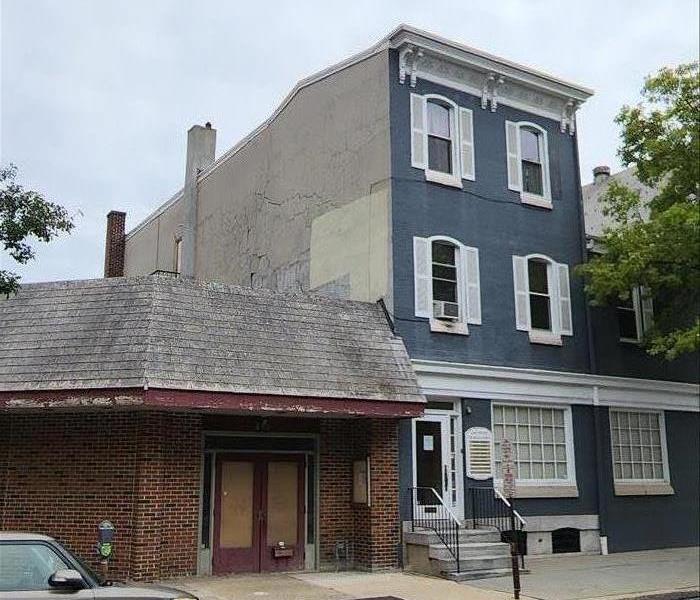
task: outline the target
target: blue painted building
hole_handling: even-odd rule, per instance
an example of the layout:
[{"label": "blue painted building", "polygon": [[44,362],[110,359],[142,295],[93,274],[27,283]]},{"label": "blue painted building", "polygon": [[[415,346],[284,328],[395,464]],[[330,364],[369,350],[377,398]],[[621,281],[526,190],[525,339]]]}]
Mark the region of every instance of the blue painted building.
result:
[{"label": "blue painted building", "polygon": [[581,191],[575,114],[592,94],[592,90],[407,26],[400,26],[369,49],[300,81],[266,121],[215,160],[215,129],[193,126],[188,135],[188,163],[199,161],[181,190],[120,240],[119,274],[134,275],[166,270],[201,279],[218,279],[246,286],[331,294],[362,301],[383,301],[397,334],[403,338],[428,405],[424,417],[401,421],[399,463],[400,519],[410,518],[409,488],[433,487],[459,520],[471,521],[473,488],[501,487],[501,441],[509,438],[513,446],[517,509],[526,517],[528,554],[576,549],[599,552],[698,544],[698,379],[697,356],[668,364],[649,357],[638,340],[653,318],[653,301],[637,291],[625,306],[591,309],[573,267],[585,261],[589,250]]},{"label": "blue painted building", "polygon": [[[417,37],[390,52],[391,165],[394,318],[397,332],[403,337],[429,402],[425,417],[402,425],[402,491],[416,485],[440,488],[454,513],[470,520],[472,487],[501,486],[500,443],[505,436],[513,443],[517,508],[527,519],[527,550],[532,554],[567,551],[603,552],[698,544],[698,441],[697,356],[667,364],[648,356],[638,343],[631,343],[617,324],[654,318],[652,302],[637,297],[630,316],[621,310],[587,307],[582,280],[574,275],[573,268],[587,259],[574,111],[592,93],[581,87],[513,69],[510,64],[456,45]],[[492,453],[485,457],[477,439],[489,439]],[[403,514],[408,519],[410,498],[404,493]],[[490,73],[481,71],[489,60]]]}]

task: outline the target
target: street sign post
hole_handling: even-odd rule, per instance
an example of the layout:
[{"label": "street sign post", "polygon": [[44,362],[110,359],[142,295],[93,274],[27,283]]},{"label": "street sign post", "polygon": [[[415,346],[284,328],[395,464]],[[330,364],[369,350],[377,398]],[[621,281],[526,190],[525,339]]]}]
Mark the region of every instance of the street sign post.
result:
[{"label": "street sign post", "polygon": [[510,513],[510,542],[514,597],[517,600],[520,598],[520,594],[521,588],[520,583],[518,538],[516,532],[515,515],[513,505],[513,499],[516,495],[515,482],[515,467],[513,455],[513,447],[510,440],[504,439],[501,442],[501,461],[503,488],[503,494],[510,504],[509,515]]}]

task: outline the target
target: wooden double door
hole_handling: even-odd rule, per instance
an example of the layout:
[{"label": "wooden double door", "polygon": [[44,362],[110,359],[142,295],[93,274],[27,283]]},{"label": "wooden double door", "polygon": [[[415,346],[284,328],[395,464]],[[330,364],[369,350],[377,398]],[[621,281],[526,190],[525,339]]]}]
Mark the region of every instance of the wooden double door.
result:
[{"label": "wooden double door", "polygon": [[217,456],[214,516],[213,573],[218,574],[242,572],[263,572],[299,570],[304,567],[305,497],[305,461],[303,455],[257,454],[221,454]]}]

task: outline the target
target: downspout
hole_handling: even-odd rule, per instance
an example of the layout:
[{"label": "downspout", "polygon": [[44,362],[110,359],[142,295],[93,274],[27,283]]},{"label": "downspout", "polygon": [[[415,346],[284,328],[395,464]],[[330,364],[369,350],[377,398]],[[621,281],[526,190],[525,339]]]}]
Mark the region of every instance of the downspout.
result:
[{"label": "downspout", "polygon": [[[604,461],[602,449],[602,445],[604,438],[602,409],[599,404],[598,391],[597,385],[593,391],[594,441],[595,446],[596,492],[597,506],[599,518],[599,532],[601,543],[601,554],[608,555],[607,536],[607,507],[603,493],[605,482],[602,467]],[[574,156],[576,169],[579,176],[579,182],[577,187],[580,239],[581,262],[587,262],[588,251],[586,241],[585,221],[583,207],[582,187],[580,183],[580,162],[578,144],[578,133],[574,139]],[[585,296],[585,312],[589,369],[591,374],[598,374],[595,350],[594,333],[590,303]]]}]

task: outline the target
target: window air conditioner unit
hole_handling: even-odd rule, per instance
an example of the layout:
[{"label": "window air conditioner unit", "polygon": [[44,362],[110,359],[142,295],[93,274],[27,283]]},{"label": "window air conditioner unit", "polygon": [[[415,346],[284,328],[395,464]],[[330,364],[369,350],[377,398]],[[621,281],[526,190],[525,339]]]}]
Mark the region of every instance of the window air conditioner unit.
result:
[{"label": "window air conditioner unit", "polygon": [[434,318],[441,320],[454,321],[459,320],[459,306],[456,302],[440,301],[433,301],[433,312]]}]

